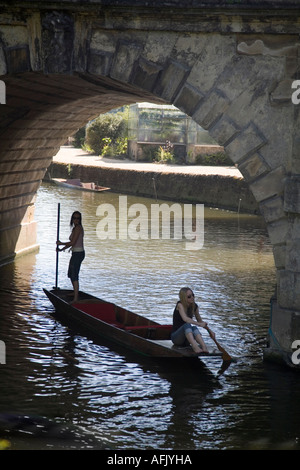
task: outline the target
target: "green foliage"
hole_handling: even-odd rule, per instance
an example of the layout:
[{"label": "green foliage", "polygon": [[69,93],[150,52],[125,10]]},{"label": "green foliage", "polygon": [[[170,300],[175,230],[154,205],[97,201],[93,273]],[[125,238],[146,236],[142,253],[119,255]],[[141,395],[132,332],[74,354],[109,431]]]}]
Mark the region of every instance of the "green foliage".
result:
[{"label": "green foliage", "polygon": [[109,113],[103,114],[99,116],[86,127],[86,138],[84,144],[85,148],[90,151],[99,155],[115,156],[125,154],[127,151],[127,121],[128,111],[123,112]]},{"label": "green foliage", "polygon": [[175,159],[173,151],[173,144],[169,141],[167,140],[164,146],[160,146],[156,153],[156,161],[163,163],[174,163]]},{"label": "green foliage", "polygon": [[141,150],[143,157],[143,161],[148,162],[152,162],[157,160],[157,158],[158,146],[151,145],[145,144],[140,144]]},{"label": "green foliage", "polygon": [[77,131],[74,136],[73,146],[76,148],[81,148],[84,146],[85,138],[85,126],[84,126]]},{"label": "green foliage", "polygon": [[197,165],[218,166],[230,166],[233,164],[229,157],[223,152],[217,152],[219,153],[211,154],[200,154],[196,155],[195,160],[195,164]]}]

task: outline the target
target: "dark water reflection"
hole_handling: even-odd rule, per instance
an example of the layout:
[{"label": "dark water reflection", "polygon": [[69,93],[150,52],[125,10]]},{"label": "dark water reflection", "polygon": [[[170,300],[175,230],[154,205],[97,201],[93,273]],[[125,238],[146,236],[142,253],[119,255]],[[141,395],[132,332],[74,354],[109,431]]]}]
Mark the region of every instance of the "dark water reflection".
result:
[{"label": "dark water reflection", "polygon": [[[238,215],[227,212],[205,209],[205,243],[202,250],[186,251],[182,240],[100,241],[96,234],[97,219],[96,208],[102,202],[117,204],[118,196],[113,194],[89,195],[43,185],[38,194],[36,215],[39,225],[40,253],[29,255],[1,268],[1,298],[0,339],[6,343],[6,364],[0,365],[0,438],[9,440],[13,449],[82,449],[110,447],[118,449],[211,449],[298,448],[300,391],[298,373],[262,362],[269,319],[269,299],[274,290],[275,275],[271,248],[261,218]],[[86,337],[55,320],[51,314],[54,310],[41,289],[53,287],[55,277],[56,202],[61,202],[61,239],[68,239],[70,214],[76,209],[83,212],[87,256],[82,267],[81,288],[162,322],[169,322],[179,288],[189,284],[194,290],[203,316],[215,331],[219,340],[237,359],[222,376],[218,376],[219,360],[207,360],[206,364],[172,364],[162,361],[152,361]],[[12,429],[11,421],[3,424],[3,413],[23,414],[44,417],[57,423],[57,427],[47,428],[41,433],[36,426]],[[59,258],[59,283],[61,287],[70,287],[66,276],[69,254],[64,253]],[[129,205],[137,201],[149,205],[152,200],[128,198]],[[71,434],[61,437],[60,427],[67,426]]]}]

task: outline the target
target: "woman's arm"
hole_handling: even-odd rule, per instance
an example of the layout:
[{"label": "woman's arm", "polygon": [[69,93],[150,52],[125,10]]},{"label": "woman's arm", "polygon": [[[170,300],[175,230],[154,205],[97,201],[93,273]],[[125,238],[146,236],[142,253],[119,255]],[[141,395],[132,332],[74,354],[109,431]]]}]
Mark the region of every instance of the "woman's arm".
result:
[{"label": "woman's arm", "polygon": [[196,321],[189,317],[186,313],[181,303],[178,303],[178,310],[184,322],[193,324],[199,326],[204,327],[204,328],[208,325],[204,322],[203,322],[200,316],[198,308],[198,306],[195,314],[197,320]]},{"label": "woman's arm", "polygon": [[70,239],[68,242],[65,242],[57,241],[57,246],[64,245],[64,247],[59,251],[62,251],[66,249],[75,245],[77,241],[80,234],[81,228],[78,224],[77,226],[75,226],[71,234]]}]

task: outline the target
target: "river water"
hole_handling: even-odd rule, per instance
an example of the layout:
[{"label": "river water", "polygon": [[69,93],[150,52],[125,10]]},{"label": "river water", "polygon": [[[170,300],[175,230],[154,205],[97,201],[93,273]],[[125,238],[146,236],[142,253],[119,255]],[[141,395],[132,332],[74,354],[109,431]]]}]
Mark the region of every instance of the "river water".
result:
[{"label": "river water", "polygon": [[[97,234],[97,207],[105,203],[117,207],[120,200],[118,193],[89,194],[57,187],[44,183],[39,190],[36,203],[39,252],[22,257],[0,269],[1,275],[0,296],[1,300],[0,339],[6,346],[6,364],[0,364],[0,440],[5,439],[11,449],[96,449],[107,448],[123,450],[136,449],[140,450],[261,449],[297,448],[300,431],[300,398],[299,373],[263,361],[262,356],[266,341],[270,312],[269,301],[275,287],[275,271],[271,248],[262,219],[256,216],[231,213],[227,211],[205,208],[204,246],[197,250],[186,250],[185,239],[131,240],[100,240]],[[193,289],[203,317],[215,332],[218,340],[236,360],[220,375],[220,360],[211,358],[191,365],[147,359],[105,343],[97,343],[53,318],[53,308],[41,289],[52,288],[55,282],[56,259],[55,250],[58,201],[61,205],[60,238],[67,241],[69,234],[69,220],[74,209],[83,213],[86,255],[81,269],[80,286],[83,290],[163,323],[170,323],[180,287],[188,285]],[[70,253],[59,254],[59,287],[71,287],[66,274]],[[149,209],[154,200],[127,196],[128,206],[138,203]],[[40,418],[50,420],[46,426],[37,423]],[[210,345],[210,340],[204,330],[203,335]]]}]

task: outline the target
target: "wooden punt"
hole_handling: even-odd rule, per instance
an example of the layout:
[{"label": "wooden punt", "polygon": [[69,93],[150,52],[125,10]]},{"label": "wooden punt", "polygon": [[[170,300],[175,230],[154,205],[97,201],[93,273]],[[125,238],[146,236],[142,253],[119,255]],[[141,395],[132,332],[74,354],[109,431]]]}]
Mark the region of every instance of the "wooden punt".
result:
[{"label": "wooden punt", "polygon": [[111,189],[107,187],[100,186],[93,182],[85,182],[87,183],[82,182],[78,179],[67,179],[57,178],[53,178],[52,177],[51,182],[55,183],[56,185],[68,188],[91,192],[98,192],[107,191]]},{"label": "wooden punt", "polygon": [[45,293],[55,308],[54,314],[72,326],[81,327],[86,331],[91,332],[93,337],[102,338],[125,347],[136,352],[149,357],[174,358],[194,358],[198,356],[222,356],[221,352],[213,350],[206,354],[202,353],[198,354],[194,352],[190,346],[186,347],[178,347],[173,344],[170,338],[172,326],[171,324],[163,325],[130,311],[115,304],[80,291],[78,303],[69,303],[72,298],[72,291],[56,288],[50,290],[43,289]]}]

